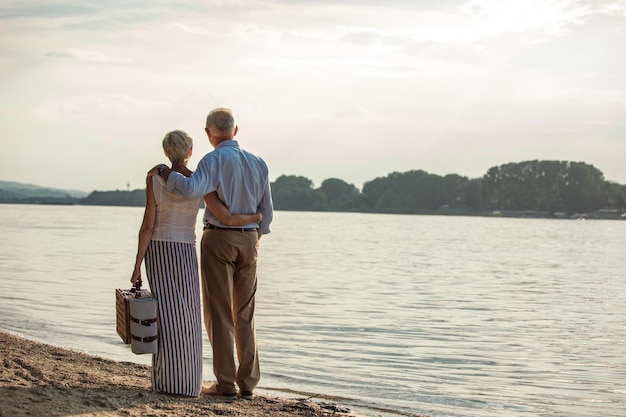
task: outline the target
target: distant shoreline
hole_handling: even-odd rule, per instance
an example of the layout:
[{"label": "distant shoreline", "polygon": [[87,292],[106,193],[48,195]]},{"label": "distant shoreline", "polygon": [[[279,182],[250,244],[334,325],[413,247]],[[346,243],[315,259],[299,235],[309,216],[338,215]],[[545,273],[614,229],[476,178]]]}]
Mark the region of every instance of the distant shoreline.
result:
[{"label": "distant shoreline", "polygon": [[[511,218],[556,219],[585,220],[626,220],[626,212],[616,209],[605,209],[590,213],[579,213],[575,214],[559,213],[552,214],[540,211],[524,210],[495,210],[491,211],[447,208],[431,211],[398,212],[392,211],[381,211],[377,212],[365,211],[340,211],[336,210],[330,211],[314,211],[312,212],[341,213],[386,214],[411,215],[463,216],[474,217]],[[79,200],[73,202],[41,200],[34,201],[14,200],[9,201],[5,200],[0,200],[0,204],[46,205],[54,205],[67,206],[72,205],[89,206],[112,207],[143,207],[143,205],[131,204],[83,204]],[[310,212],[313,210],[286,210],[274,209],[278,211]]]},{"label": "distant shoreline", "polygon": [[[327,178],[316,188],[311,178],[295,175],[282,175],[270,184],[274,210],[328,212],[480,216],[487,217],[599,219],[615,219],[626,218],[626,185],[605,180],[603,173],[592,165],[583,162],[551,160],[528,160],[492,166],[481,178],[470,178],[456,174],[436,175],[419,169],[402,172],[393,172],[383,177],[378,177],[364,183],[361,189],[338,178]],[[85,196],[68,190],[54,190],[32,185],[0,180],[0,202],[19,202],[41,204],[70,204],[120,206],[145,206],[146,189],[130,189],[129,183],[126,190],[92,191]]]}]

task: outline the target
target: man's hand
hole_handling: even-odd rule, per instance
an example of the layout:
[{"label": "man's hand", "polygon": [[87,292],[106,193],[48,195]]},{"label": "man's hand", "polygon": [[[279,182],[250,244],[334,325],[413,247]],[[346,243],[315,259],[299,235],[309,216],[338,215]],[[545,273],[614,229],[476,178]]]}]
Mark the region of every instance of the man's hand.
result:
[{"label": "man's hand", "polygon": [[171,171],[169,167],[167,165],[163,164],[159,164],[154,167],[150,170],[148,171],[147,176],[150,177],[154,175],[160,175],[166,181],[168,176]]}]

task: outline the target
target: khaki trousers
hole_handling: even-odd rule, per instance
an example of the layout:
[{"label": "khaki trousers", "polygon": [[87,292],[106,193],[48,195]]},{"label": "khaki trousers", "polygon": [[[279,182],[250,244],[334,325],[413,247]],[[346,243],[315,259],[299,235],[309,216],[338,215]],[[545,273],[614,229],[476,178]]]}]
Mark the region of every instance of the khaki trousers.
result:
[{"label": "khaki trousers", "polygon": [[[201,246],[202,294],[205,326],[213,351],[213,368],[219,391],[226,393],[235,393],[236,383],[242,391],[253,391],[260,379],[260,370],[254,321],[255,297],[257,286],[256,270],[258,254],[258,233],[249,231],[216,229],[206,229],[203,234]],[[238,369],[234,357],[234,345],[237,349]]]}]

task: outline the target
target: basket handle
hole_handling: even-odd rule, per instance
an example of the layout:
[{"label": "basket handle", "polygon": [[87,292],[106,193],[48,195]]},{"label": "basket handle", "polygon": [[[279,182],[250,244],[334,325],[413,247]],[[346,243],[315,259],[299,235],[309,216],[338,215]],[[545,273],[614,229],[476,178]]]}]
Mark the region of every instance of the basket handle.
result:
[{"label": "basket handle", "polygon": [[134,287],[131,287],[130,292],[135,294],[135,298],[140,298],[142,297],[140,289],[141,289],[142,282],[141,278],[140,278],[136,280],[135,285]]}]

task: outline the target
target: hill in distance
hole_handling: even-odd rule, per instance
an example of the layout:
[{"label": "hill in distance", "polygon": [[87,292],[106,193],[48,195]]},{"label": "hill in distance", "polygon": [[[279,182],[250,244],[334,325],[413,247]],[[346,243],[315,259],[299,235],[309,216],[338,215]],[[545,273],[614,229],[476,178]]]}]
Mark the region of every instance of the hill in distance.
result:
[{"label": "hill in distance", "polygon": [[46,198],[50,197],[55,198],[63,198],[69,196],[75,198],[82,198],[88,196],[89,192],[74,190],[69,190],[49,188],[30,184],[0,180],[0,200],[18,199],[37,198]]}]

